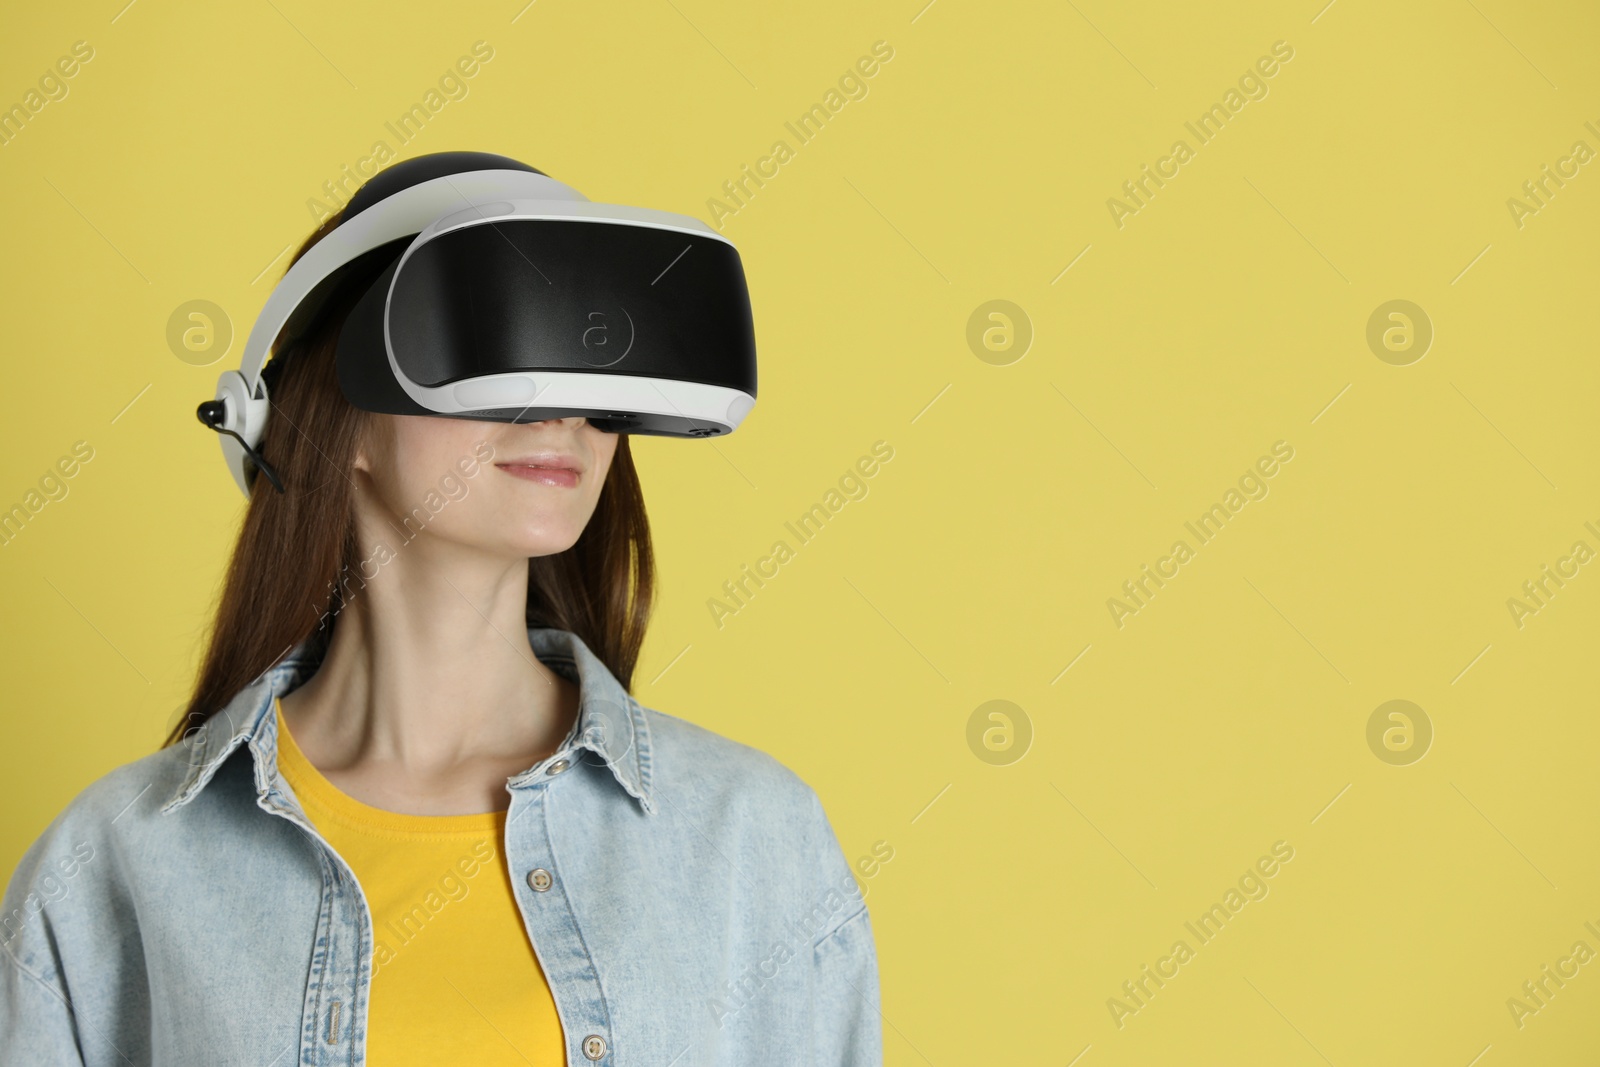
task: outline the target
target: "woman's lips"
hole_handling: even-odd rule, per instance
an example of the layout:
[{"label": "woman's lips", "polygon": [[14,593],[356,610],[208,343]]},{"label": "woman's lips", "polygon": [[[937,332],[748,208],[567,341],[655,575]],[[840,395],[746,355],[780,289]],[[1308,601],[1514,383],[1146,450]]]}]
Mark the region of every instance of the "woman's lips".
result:
[{"label": "woman's lips", "polygon": [[546,485],[572,488],[577,486],[579,479],[578,471],[568,468],[557,468],[517,464],[496,464],[498,468],[516,477]]}]

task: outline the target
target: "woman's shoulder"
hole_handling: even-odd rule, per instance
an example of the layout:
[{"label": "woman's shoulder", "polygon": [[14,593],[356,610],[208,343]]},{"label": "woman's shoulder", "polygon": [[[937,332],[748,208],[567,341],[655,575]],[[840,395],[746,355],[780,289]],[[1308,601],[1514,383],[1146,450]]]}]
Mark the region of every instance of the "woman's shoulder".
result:
[{"label": "woman's shoulder", "polygon": [[17,963],[49,973],[52,960],[76,934],[113,935],[108,921],[114,898],[127,887],[119,871],[130,855],[161,855],[161,808],[183,784],[190,768],[190,746],[181,744],[156,751],[113,768],[84,786],[35,837],[10,875],[0,907],[0,942]]},{"label": "woman's shoulder", "polygon": [[191,746],[186,742],[156,750],[112,768],[82,787],[43,828],[25,853],[15,873],[20,876],[30,866],[44,865],[54,846],[63,845],[69,850],[79,843],[90,849],[110,840],[113,834],[134,839],[150,824],[186,781],[193,766]]},{"label": "woman's shoulder", "polygon": [[[865,900],[818,793],[794,770],[769,753],[668,712],[642,707],[652,751],[652,789],[663,810],[684,818],[671,820],[693,826],[694,839],[715,840],[725,857],[748,847],[758,848],[773,876],[765,884],[775,898],[789,899],[785,894],[800,893],[807,913],[832,917],[818,929],[817,943],[865,910]],[[788,862],[770,867],[782,855]]]}]

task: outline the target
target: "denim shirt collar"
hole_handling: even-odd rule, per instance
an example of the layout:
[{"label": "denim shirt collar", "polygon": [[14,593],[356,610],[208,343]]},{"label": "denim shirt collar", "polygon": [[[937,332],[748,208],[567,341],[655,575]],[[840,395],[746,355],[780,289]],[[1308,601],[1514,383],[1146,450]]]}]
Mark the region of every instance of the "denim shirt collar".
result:
[{"label": "denim shirt collar", "polygon": [[[551,628],[527,628],[528,639],[536,657],[576,683],[581,691],[578,719],[557,751],[570,747],[592,750],[608,768],[621,788],[636,799],[648,815],[658,812],[651,787],[652,757],[648,727],[642,708],[583,641],[570,631]],[[306,682],[319,666],[303,641],[243,689],[182,742],[189,748],[188,769],[180,786],[160,809],[164,815],[190,802],[212,778],[222,763],[242,744],[248,744],[256,760],[255,777],[258,789],[265,796],[275,775],[276,731],[274,700]],[[514,788],[534,778],[548,761],[544,760],[507,780]]]}]

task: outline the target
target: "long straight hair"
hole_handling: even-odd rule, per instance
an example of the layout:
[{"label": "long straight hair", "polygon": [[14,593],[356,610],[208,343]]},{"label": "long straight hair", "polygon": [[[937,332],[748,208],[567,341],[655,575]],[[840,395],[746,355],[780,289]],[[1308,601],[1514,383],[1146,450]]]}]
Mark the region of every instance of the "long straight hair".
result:
[{"label": "long straight hair", "polygon": [[[361,566],[351,476],[355,455],[372,419],[345,399],[336,380],[335,357],[338,335],[362,287],[359,276],[340,286],[303,337],[275,348],[263,375],[271,391],[271,413],[259,448],[285,483],[282,495],[257,476],[209,635],[206,654],[185,714],[173,727],[163,745],[177,744],[302,641],[318,662],[326,654],[345,599]],[[575,633],[629,691],[653,600],[654,566],[646,509],[626,434],[621,435],[592,517],[573,546],[562,553],[530,558],[526,621],[530,627],[554,627]],[[343,221],[343,210],[327,220],[306,239],[290,261],[290,266]]]}]

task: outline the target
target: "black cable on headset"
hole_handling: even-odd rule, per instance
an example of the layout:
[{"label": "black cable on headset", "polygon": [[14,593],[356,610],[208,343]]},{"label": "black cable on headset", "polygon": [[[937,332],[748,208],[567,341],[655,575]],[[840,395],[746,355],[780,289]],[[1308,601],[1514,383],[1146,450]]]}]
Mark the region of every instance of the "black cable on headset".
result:
[{"label": "black cable on headset", "polygon": [[215,399],[203,402],[197,408],[197,417],[203,424],[216,431],[233,437],[241,446],[245,454],[280,494],[285,493],[284,487],[278,475],[259,452],[249,444],[236,432],[222,425],[226,417],[226,406],[223,400]]}]

